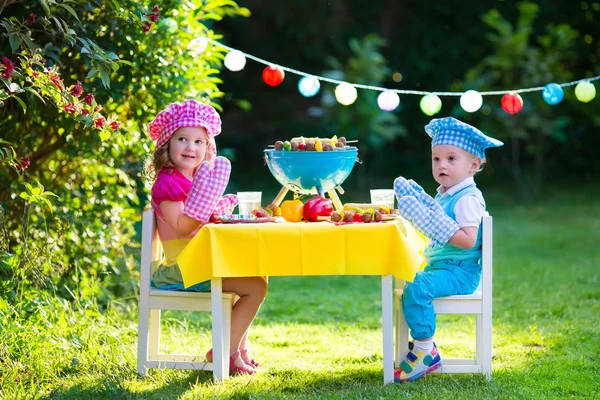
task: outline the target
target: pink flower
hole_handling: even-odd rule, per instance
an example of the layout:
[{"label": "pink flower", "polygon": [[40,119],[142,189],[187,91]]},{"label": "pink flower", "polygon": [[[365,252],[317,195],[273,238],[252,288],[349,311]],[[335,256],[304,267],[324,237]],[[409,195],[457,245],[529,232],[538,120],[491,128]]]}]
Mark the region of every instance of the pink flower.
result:
[{"label": "pink flower", "polygon": [[112,121],[109,125],[112,130],[117,131],[119,129],[120,125],[118,121]]},{"label": "pink flower", "polygon": [[84,117],[85,116],[89,115],[89,110],[85,109],[83,109],[81,113]]},{"label": "pink flower", "polygon": [[51,73],[50,73],[48,77],[61,91],[64,90],[63,83],[59,76],[55,74]]},{"label": "pink flower", "polygon": [[28,155],[27,157],[21,158],[16,161],[16,166],[19,171],[23,171],[29,167],[30,165],[30,158]]},{"label": "pink flower", "polygon": [[100,105],[96,105],[98,106],[94,107],[94,112],[97,112],[101,110],[102,108],[102,106]]},{"label": "pink flower", "polygon": [[83,92],[83,89],[81,83],[78,81],[71,89],[70,91],[72,95],[76,97],[80,97]]},{"label": "pink flower", "polygon": [[40,75],[39,74],[37,71],[33,71],[32,74],[33,77],[36,78]]},{"label": "pink flower", "polygon": [[27,25],[31,25],[35,24],[36,20],[36,14],[32,13],[30,13],[29,16],[25,22]]},{"label": "pink flower", "polygon": [[3,77],[10,80],[11,78],[11,74],[13,73],[15,69],[14,64],[9,58],[3,56],[2,61],[2,65],[4,66],[5,70],[2,74],[2,78]]},{"label": "pink flower", "polygon": [[159,6],[157,5],[155,5],[151,13],[146,14],[146,17],[153,22],[156,22],[159,18]]},{"label": "pink flower", "polygon": [[64,108],[65,112],[66,112],[70,114],[75,114],[77,110],[76,106],[73,104],[67,104]]},{"label": "pink flower", "polygon": [[86,104],[91,106],[94,101],[94,95],[91,93],[89,93],[85,96],[84,101]]},{"label": "pink flower", "polygon": [[144,32],[148,32],[151,29],[152,23],[147,21],[142,24],[142,28]]},{"label": "pink flower", "polygon": [[94,120],[94,127],[97,128],[101,128],[103,127],[105,123],[105,119],[103,117],[99,117]]}]

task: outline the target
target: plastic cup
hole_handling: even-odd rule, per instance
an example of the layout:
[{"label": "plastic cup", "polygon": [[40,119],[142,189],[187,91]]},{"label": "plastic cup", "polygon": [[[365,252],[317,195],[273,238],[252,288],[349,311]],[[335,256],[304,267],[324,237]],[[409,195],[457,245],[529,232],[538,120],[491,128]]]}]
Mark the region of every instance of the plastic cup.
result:
[{"label": "plastic cup", "polygon": [[237,192],[237,196],[239,201],[238,208],[239,214],[251,214],[253,210],[261,208],[261,202],[262,192],[258,191],[259,192]]},{"label": "plastic cup", "polygon": [[393,210],[394,208],[395,193],[393,189],[370,189],[371,201],[372,204],[381,205],[385,205],[389,207]]}]

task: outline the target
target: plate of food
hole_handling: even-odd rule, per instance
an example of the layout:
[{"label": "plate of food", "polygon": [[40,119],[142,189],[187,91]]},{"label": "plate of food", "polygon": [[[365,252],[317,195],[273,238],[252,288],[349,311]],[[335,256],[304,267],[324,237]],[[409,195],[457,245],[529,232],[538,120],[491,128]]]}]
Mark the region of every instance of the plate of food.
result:
[{"label": "plate of food", "polygon": [[223,223],[259,223],[270,222],[274,222],[278,219],[275,217],[258,217],[252,214],[231,214],[227,215],[222,215],[217,218]]}]

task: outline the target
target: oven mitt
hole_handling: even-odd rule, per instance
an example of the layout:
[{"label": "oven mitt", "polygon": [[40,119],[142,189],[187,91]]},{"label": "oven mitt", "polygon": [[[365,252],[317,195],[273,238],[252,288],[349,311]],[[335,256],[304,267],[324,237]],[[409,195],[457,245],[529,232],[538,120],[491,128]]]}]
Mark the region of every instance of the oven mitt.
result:
[{"label": "oven mitt", "polygon": [[394,190],[396,194],[398,201],[405,196],[412,196],[419,200],[422,204],[439,212],[444,213],[443,209],[441,207],[437,201],[426,193],[419,184],[411,179],[407,180],[403,177],[398,177],[394,182]]},{"label": "oven mitt", "polygon": [[203,223],[208,222],[216,206],[224,192],[228,183],[231,170],[231,165],[228,159],[220,156],[215,158],[213,170],[208,161],[204,161],[195,173],[190,189],[189,194],[184,206],[184,214]]},{"label": "oven mitt", "polygon": [[404,196],[398,200],[398,206],[400,214],[407,220],[412,223],[416,229],[431,240],[434,245],[438,245],[445,246],[453,235],[460,229],[457,223],[445,213],[439,204],[429,196],[426,196],[434,202],[426,205],[413,196]]},{"label": "oven mitt", "polygon": [[239,202],[238,197],[233,194],[227,194],[220,198],[215,207],[212,213],[211,220],[212,222],[217,221],[219,216],[232,214],[235,207]]}]

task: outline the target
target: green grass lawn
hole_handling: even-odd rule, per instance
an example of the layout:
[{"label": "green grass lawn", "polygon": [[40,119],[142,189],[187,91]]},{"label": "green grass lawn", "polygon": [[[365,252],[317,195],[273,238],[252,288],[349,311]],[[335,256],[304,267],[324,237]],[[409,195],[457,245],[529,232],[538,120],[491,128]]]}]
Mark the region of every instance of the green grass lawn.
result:
[{"label": "green grass lawn", "polygon": [[[40,310],[28,321],[5,321],[0,336],[0,398],[60,398],[79,399],[156,398],[312,399],[369,398],[453,399],[501,398],[505,399],[600,398],[600,300],[600,205],[597,194],[571,191],[567,194],[556,194],[538,205],[523,206],[504,195],[486,192],[486,197],[495,199],[488,207],[495,218],[493,377],[489,382],[479,375],[432,375],[414,383],[383,385],[380,297],[380,280],[376,277],[271,277],[269,294],[252,331],[254,357],[264,366],[260,375],[235,377],[219,384],[213,383],[211,372],[152,370],[145,379],[136,375],[137,329],[137,310],[133,301],[125,299],[101,315],[92,307],[75,307],[57,300]],[[164,317],[163,349],[204,354],[210,347],[210,319],[204,314],[165,312]],[[440,316],[436,338],[442,357],[474,355],[474,316]]]}]

